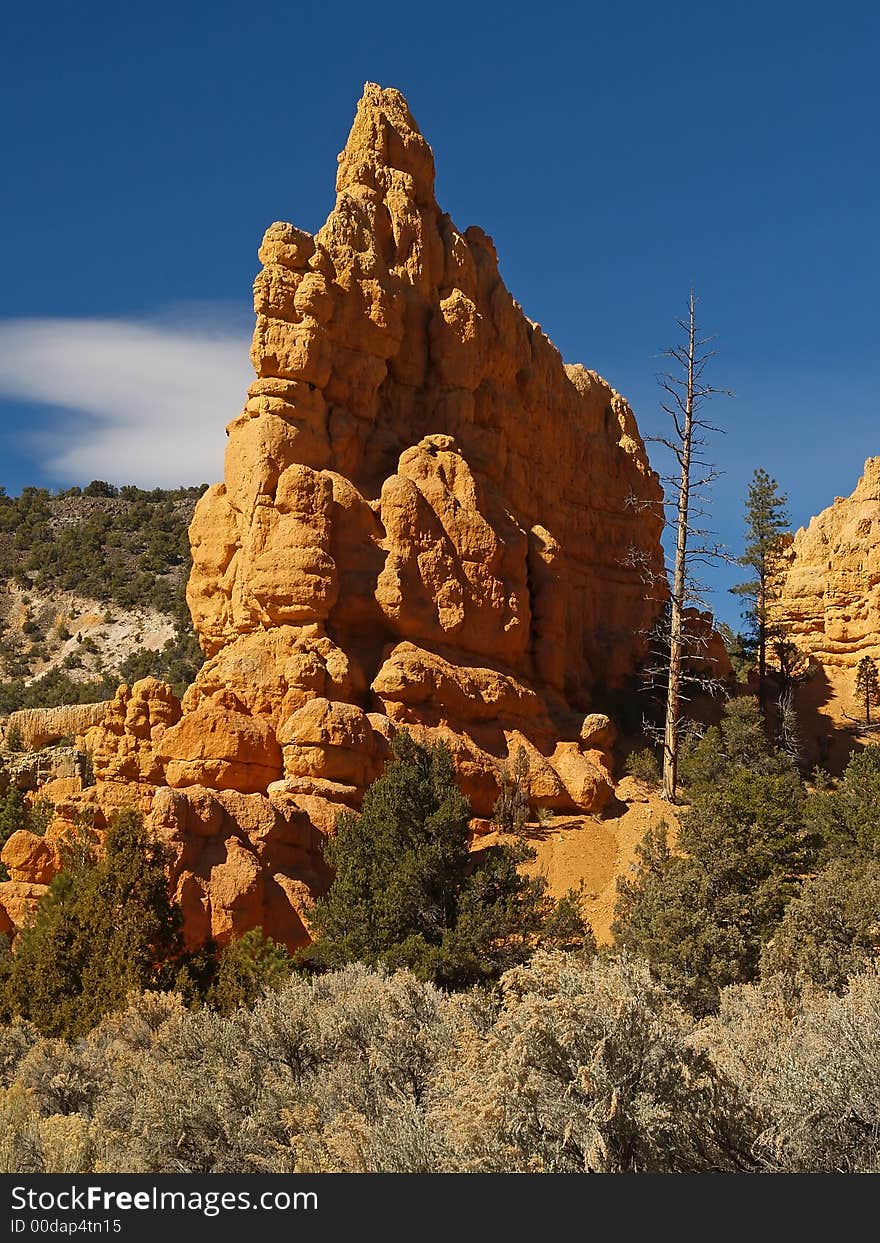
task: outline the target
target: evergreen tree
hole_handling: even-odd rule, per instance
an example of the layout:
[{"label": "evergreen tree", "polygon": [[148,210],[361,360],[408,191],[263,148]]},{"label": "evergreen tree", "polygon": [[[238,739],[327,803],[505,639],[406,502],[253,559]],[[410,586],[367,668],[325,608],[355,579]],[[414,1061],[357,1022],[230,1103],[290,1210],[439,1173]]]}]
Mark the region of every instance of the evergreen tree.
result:
[{"label": "evergreen tree", "polygon": [[288,979],[294,968],[294,961],[283,946],[266,937],[260,928],[255,928],[247,932],[224,947],[217,957],[215,977],[205,995],[206,1004],[223,1013],[230,1013],[238,1008],[252,1005],[266,990],[278,988]]},{"label": "evergreen tree", "polygon": [[97,861],[85,838],[74,840],[66,854],[64,870],[56,877],[38,907],[34,921],[18,935],[14,955],[4,957],[0,995],[4,1011],[30,1019],[45,1036],[73,1036],[87,1031],[105,1014],[124,1005],[127,995],[134,990],[171,987],[181,950],[180,912],[169,896],[163,846],[148,835],[138,814],[127,811],[118,813],[106,832],[103,853]]},{"label": "evergreen tree", "polygon": [[731,589],[734,594],[741,596],[748,602],[745,617],[750,630],[752,646],[757,658],[758,678],[758,697],[762,712],[766,713],[767,649],[773,630],[770,614],[774,562],[782,537],[788,531],[787,496],[780,493],[778,483],[761,467],[754,471],[748,491],[745,509],[745,550],[737,563],[753,571],[753,578]]},{"label": "evergreen tree", "polygon": [[695,734],[687,739],[681,762],[682,780],[692,802],[703,792],[710,792],[738,773],[743,772],[764,776],[781,775],[791,770],[785,758],[768,740],[757,700],[751,696],[740,696],[728,702],[718,725],[710,727],[701,737]]},{"label": "evergreen tree", "polygon": [[[472,810],[456,785],[452,760],[445,746],[422,746],[402,730],[393,739],[393,757],[382,776],[366,792],[361,815],[341,814],[327,853],[336,876],[327,895],[316,904],[311,920],[318,938],[302,957],[320,967],[337,967],[353,960],[412,970],[422,978],[457,987],[493,978],[528,955],[548,923],[555,934],[563,924],[562,939],[572,941],[571,920],[546,896],[544,879],[523,877],[518,866],[535,854],[521,842],[470,853],[468,823]],[[580,920],[581,941],[590,939]]]},{"label": "evergreen tree", "polygon": [[856,691],[864,707],[864,716],[866,725],[871,726],[871,707],[880,703],[880,680],[876,664],[872,657],[865,655],[858,663],[856,674]]},{"label": "evergreen tree", "polygon": [[842,991],[851,977],[864,970],[880,951],[880,860],[870,859],[854,863],[848,859],[837,859],[805,883],[802,894],[788,905],[782,922],[763,952],[761,973],[767,975],[783,972],[808,979],[821,988]]},{"label": "evergreen tree", "polygon": [[683,770],[689,777],[693,806],[683,813],[675,853],[669,847],[665,824],[650,832],[640,847],[634,877],[621,879],[613,929],[617,943],[648,959],[659,975],[698,1013],[714,1009],[720,988],[757,977],[762,950],[799,887],[799,877],[814,863],[815,839],[805,825],[804,790],[785,759],[769,748],[754,705],[743,711],[735,700],[720,729],[710,732],[695,748]]},{"label": "evergreen tree", "polygon": [[870,746],[852,755],[842,778],[835,787],[816,793],[809,801],[807,811],[810,824],[823,843],[823,860],[830,862],[838,858],[846,858],[855,863],[861,860],[880,858],[880,747]]}]

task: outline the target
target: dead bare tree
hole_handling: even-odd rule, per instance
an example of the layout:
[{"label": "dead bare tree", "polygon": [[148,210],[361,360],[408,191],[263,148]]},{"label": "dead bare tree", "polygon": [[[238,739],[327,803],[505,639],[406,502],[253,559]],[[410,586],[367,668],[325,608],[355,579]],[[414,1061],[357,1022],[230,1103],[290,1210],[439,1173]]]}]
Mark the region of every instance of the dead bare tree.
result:
[{"label": "dead bare tree", "polygon": [[704,586],[694,574],[694,567],[731,558],[702,524],[706,514],[707,490],[721,472],[704,457],[709,434],[721,432],[702,415],[706,403],[713,395],[733,395],[727,390],[715,388],[705,380],[705,370],[717,351],[709,348],[712,338],[701,336],[696,314],[697,300],[693,289],[689,293],[687,316],[677,321],[685,338],[662,353],[675,365],[657,378],[665,396],[660,405],[673,425],[669,435],[646,438],[665,447],[672,456],[673,472],[661,478],[668,500],[664,502],[664,520],[674,534],[674,552],[669,599],[669,631],[665,720],[663,732],[663,771],[662,796],[674,803],[677,792],[683,672],[688,646],[685,610],[690,606],[705,607]]}]

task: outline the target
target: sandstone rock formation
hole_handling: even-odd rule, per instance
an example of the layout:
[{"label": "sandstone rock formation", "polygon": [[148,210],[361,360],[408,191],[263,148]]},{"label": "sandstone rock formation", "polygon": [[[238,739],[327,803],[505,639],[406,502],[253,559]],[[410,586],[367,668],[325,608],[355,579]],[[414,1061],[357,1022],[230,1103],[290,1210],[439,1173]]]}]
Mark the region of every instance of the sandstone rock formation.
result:
[{"label": "sandstone rock formation", "polygon": [[864,654],[880,660],[880,457],[869,458],[855,490],[848,498],[837,497],[833,504],[800,529],[783,553],[775,589],[775,612],[792,638],[824,668],[853,669]]},{"label": "sandstone rock formation", "polygon": [[[660,562],[658,515],[627,500],[657,501],[660,494],[629,406],[599,376],[579,366],[566,366],[539,327],[528,320],[502,284],[492,241],[477,227],[460,232],[435,203],[433,158],[400,93],[368,84],[339,164],[336,207],[316,237],[281,222],[269,227],[260,250],[263,267],[255,282],[256,327],[252,355],[257,376],[241,416],[230,425],[225,482],[209,489],[197,507],[191,530],[194,563],[187,596],[208,661],[183,701],[184,718],[163,737],[169,784],[258,790],[285,776],[291,794],[304,794],[303,781],[332,781],[355,799],[381,765],[390,721],[450,739],[478,814],[488,814],[497,791],[499,766],[521,739],[530,743],[535,779],[550,805],[596,810],[609,793],[602,749],[582,746],[580,732],[594,683],[615,684],[634,669],[654,610],[626,556],[633,546],[656,568]],[[223,733],[212,754],[193,754],[196,737]],[[268,731],[260,740],[262,766],[254,759],[254,720]]]},{"label": "sandstone rock formation", "polygon": [[4,739],[13,731],[18,733],[26,750],[39,750],[64,738],[75,739],[103,720],[109,706],[108,701],[89,704],[66,705],[47,709],[22,709],[9,714],[2,723],[0,731]]},{"label": "sandstone rock formation", "polygon": [[22,828],[11,834],[0,853],[10,880],[0,885],[0,933],[17,929],[33,912],[51,880],[61,869],[63,844],[86,823],[100,842],[110,817],[117,808],[136,808],[146,815],[148,825],[168,848],[172,888],[183,910],[185,943],[192,949],[210,939],[222,944],[249,928],[261,926],[268,935],[292,948],[308,942],[307,913],[314,894],[325,888],[328,880],[322,849],[322,835],[305,810],[281,784],[267,796],[231,790],[211,791],[192,784],[180,792],[164,783],[164,770],[154,748],[170,723],[180,719],[180,706],[166,684],[148,678],[130,687],[121,687],[102,724],[87,733],[98,781],[85,789],[80,778],[56,778],[31,797],[53,802],[55,816],[42,836]]},{"label": "sandstone rock formation", "polygon": [[710,679],[717,682],[730,682],[735,676],[723,637],[716,628],[713,613],[689,607],[683,610],[684,650],[684,668],[687,676]]},{"label": "sandstone rock formation", "polygon": [[73,781],[78,783],[78,788],[82,787],[82,778],[86,765],[86,756],[80,749],[67,746],[52,746],[39,751],[5,754],[0,761],[0,793],[5,792],[11,784],[22,791],[36,791],[58,782]]},{"label": "sandstone rock formation", "polygon": [[341,808],[358,808],[366,786],[381,772],[395,728],[446,741],[477,816],[490,815],[505,764],[523,747],[534,803],[573,813],[599,811],[610,797],[612,723],[593,710],[592,689],[619,684],[636,666],[658,607],[646,598],[636,560],[661,573],[659,489],[628,403],[594,372],[568,364],[504,288],[492,239],[475,226],[461,232],[435,202],[433,156],[400,94],[368,83],[338,166],[336,207],[315,237],[285,222],[269,226],[259,252],[252,358],[256,374],[241,415],[229,425],[225,477],[201,498],[190,529],[194,563],[186,595],[207,661],[180,706],[159,683],[123,687],[88,740],[98,785],[82,794],[99,810],[127,803],[149,808],[150,822],[174,852],[173,879],[186,912],[189,941],[227,937],[258,923],[290,945],[307,938],[309,896],[325,883],[318,846]]},{"label": "sandstone rock formation", "polygon": [[855,669],[865,654],[880,662],[880,456],[867,459],[862,476],[850,497],[840,497],[795,534],[780,556],[774,583],[773,617],[811,661],[811,674],[799,691],[801,723],[810,762],[818,762],[836,772],[844,766],[852,740],[838,729],[862,717],[865,711],[855,691]]},{"label": "sandstone rock formation", "polygon": [[212,938],[221,945],[251,928],[262,927],[266,935],[293,948],[308,943],[307,911],[313,894],[326,887],[328,878],[321,848],[321,834],[315,829],[305,811],[283,794],[271,799],[258,795],[191,787],[184,792],[165,788],[157,793],[149,821],[170,852],[172,884],[183,911],[185,940],[193,948]]},{"label": "sandstone rock formation", "polygon": [[91,756],[94,775],[100,781],[156,785],[165,783],[165,767],[156,750],[160,740],[169,727],[180,720],[181,713],[180,704],[167,685],[153,678],[146,678],[134,684],[132,688],[122,685],[107,708],[100,722],[85,734],[84,745]]},{"label": "sandstone rock formation", "polygon": [[48,892],[48,885],[42,883],[9,881],[0,886],[0,935],[13,935],[32,919],[41,898]]}]

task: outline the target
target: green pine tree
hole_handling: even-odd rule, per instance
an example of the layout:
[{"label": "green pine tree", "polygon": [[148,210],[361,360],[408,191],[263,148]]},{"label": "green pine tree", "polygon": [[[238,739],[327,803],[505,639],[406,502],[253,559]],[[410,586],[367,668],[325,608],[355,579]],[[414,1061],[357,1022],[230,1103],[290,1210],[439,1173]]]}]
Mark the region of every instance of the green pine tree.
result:
[{"label": "green pine tree", "polygon": [[649,961],[660,976],[698,1013],[715,1007],[720,989],[730,984],[749,982],[758,975],[762,949],[783,917],[787,904],[799,892],[799,878],[815,863],[816,836],[806,825],[804,789],[786,761],[769,746],[753,701],[733,701],[720,729],[713,729],[694,749],[684,767],[693,804],[682,815],[675,853],[670,849],[664,824],[649,833],[640,847],[634,876],[621,879],[613,929],[617,943]]},{"label": "green pine tree", "polygon": [[758,697],[762,712],[766,713],[767,648],[775,629],[770,616],[773,590],[772,578],[774,563],[783,535],[788,531],[787,496],[779,492],[779,485],[764,469],[758,468],[754,472],[748,491],[745,509],[745,549],[737,564],[753,571],[753,578],[731,589],[734,594],[741,596],[747,601],[745,619],[749,628],[752,647],[757,659],[758,679]]},{"label": "green pine tree", "polygon": [[31,1020],[44,1035],[69,1037],[87,1032],[105,1013],[123,1006],[130,991],[171,986],[181,950],[180,911],[169,896],[164,847],[149,836],[138,814],[129,811],[118,813],[106,832],[103,853],[98,860],[86,836],[77,839],[66,852],[65,866],[39,904],[34,921],[18,935],[14,954],[3,956],[0,1000],[7,1015],[18,1015]]},{"label": "green pine tree", "polygon": [[230,1013],[239,1008],[252,1005],[265,991],[278,988],[288,979],[294,969],[294,961],[283,946],[266,937],[260,928],[250,930],[224,947],[216,957],[216,975],[205,993],[205,1000],[208,1005],[222,1013]]},{"label": "green pine tree", "polygon": [[880,703],[880,681],[876,663],[872,657],[866,655],[859,661],[856,672],[856,691],[864,707],[865,724],[871,726],[871,707]]},{"label": "green pine tree", "polygon": [[830,862],[842,857],[856,862],[863,859],[880,859],[880,747],[868,746],[862,751],[853,752],[841,781],[818,792],[810,799],[807,809],[810,823],[823,842],[823,861]]},{"label": "green pine tree", "polygon": [[[327,850],[336,876],[327,895],[316,904],[311,920],[318,938],[305,954],[306,961],[329,969],[357,959],[372,966],[412,969],[419,976],[454,988],[494,978],[509,966],[526,958],[546,928],[546,939],[572,944],[572,896],[556,904],[547,897],[544,879],[523,877],[519,866],[535,854],[522,841],[471,853],[469,846],[470,805],[457,788],[452,760],[445,746],[422,746],[402,730],[393,739],[393,757],[382,776],[366,792],[361,815],[342,814]],[[581,944],[590,944],[591,935],[578,915]]]},{"label": "green pine tree", "polygon": [[826,868],[807,880],[801,894],[788,905],[783,920],[762,954],[762,974],[770,976],[781,971],[808,979],[821,988],[843,991],[850,977],[865,969],[880,952],[880,862],[875,859],[854,861],[843,858],[834,860]]}]

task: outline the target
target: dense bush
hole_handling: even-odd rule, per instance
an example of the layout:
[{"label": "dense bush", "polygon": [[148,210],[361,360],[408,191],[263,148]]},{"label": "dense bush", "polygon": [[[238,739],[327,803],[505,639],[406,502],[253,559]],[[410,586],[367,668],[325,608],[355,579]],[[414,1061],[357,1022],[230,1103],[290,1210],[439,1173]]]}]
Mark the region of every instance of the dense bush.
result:
[{"label": "dense bush", "polygon": [[207,971],[202,977],[202,989],[207,1004],[222,1013],[229,1013],[242,1006],[250,1005],[267,990],[280,987],[294,970],[294,960],[284,948],[265,936],[261,929],[252,929],[228,945],[218,955],[215,950],[207,953]]},{"label": "dense bush", "polygon": [[228,1015],[186,1008],[176,994],[140,994],[74,1042],[44,1038],[20,1020],[0,1032],[0,1169],[17,1172],[102,1170],[160,1173],[407,1172],[590,1172],[880,1170],[880,976],[872,969],[854,978],[843,996],[793,990],[776,979],[724,990],[717,1016],[698,1024],[636,960],[553,952],[504,974],[497,990],[449,995],[405,972],[375,973],[357,964],[322,976],[292,977],[279,989]]},{"label": "dense bush", "polygon": [[501,981],[501,1001],[492,1025],[485,1031],[475,1030],[438,1071],[434,1109],[457,1168],[485,1171],[611,1172],[749,1169],[754,1124],[739,1092],[690,1044],[695,1022],[652,978],[645,965],[624,957],[587,960],[580,956],[538,953],[529,965],[509,971]]},{"label": "dense bush", "polygon": [[880,861],[873,859],[856,862],[839,858],[805,882],[802,893],[789,904],[782,920],[762,954],[762,971],[767,974],[782,972],[804,978],[825,989],[842,990],[851,976],[864,969],[880,951]]},{"label": "dense bush", "polygon": [[627,757],[625,764],[625,774],[648,785],[658,785],[661,777],[660,765],[656,755],[650,748],[645,748],[633,751]]},{"label": "dense bush", "polygon": [[38,1038],[21,1026],[6,1038],[7,1089],[0,1093],[0,1155],[7,1170],[99,1168],[106,1172],[461,1171],[502,1168],[557,1170],[682,1168],[691,1159],[702,1169],[747,1167],[750,1118],[738,1095],[704,1055],[688,1046],[694,1024],[638,966],[555,955],[504,976],[496,998],[478,991],[452,997],[407,973],[372,973],[360,965],[310,979],[297,978],[231,1016],[185,1009],[173,995],[142,996],[71,1045]]},{"label": "dense bush", "polygon": [[528,777],[529,773],[529,761],[524,747],[518,746],[512,769],[502,768],[500,776],[501,788],[493,810],[492,821],[502,832],[523,834],[532,813],[529,797]]},{"label": "dense bush", "polygon": [[6,953],[0,966],[0,1003],[7,1016],[17,1015],[29,1019],[44,1035],[71,1035],[86,1031],[107,1012],[121,1006],[130,990],[170,986],[181,950],[179,909],[169,899],[164,849],[148,835],[138,816],[131,812],[118,812],[107,831],[101,856],[96,860],[86,835],[68,845],[64,871],[55,877],[33,920],[17,937],[14,955]]},{"label": "dense bush", "polygon": [[777,973],[837,992],[880,951],[880,748],[870,747],[852,757],[842,779],[805,786],[786,755],[769,744],[755,701],[745,696],[728,704],[720,724],[688,743],[680,767],[692,805],[680,814],[680,828],[673,849],[663,822],[648,833],[638,849],[634,874],[620,879],[614,931],[618,944],[650,961],[654,971],[696,1014],[712,1011],[723,988]]},{"label": "dense bush", "polygon": [[471,853],[468,822],[473,812],[457,787],[452,760],[445,746],[423,746],[402,730],[393,739],[393,756],[380,778],[367,790],[361,815],[341,814],[326,853],[336,875],[327,895],[318,901],[310,918],[317,938],[306,958],[325,969],[353,961],[411,969],[420,977],[456,987],[496,978],[506,967],[526,958],[542,935],[565,940],[591,938],[571,896],[561,907],[547,897],[545,880],[522,875],[519,866],[534,854],[522,841]]},{"label": "dense bush", "polygon": [[880,858],[880,746],[869,746],[864,751],[854,753],[840,782],[828,789],[820,791],[809,802],[808,813],[811,824],[823,842],[823,858],[827,860],[844,857],[854,860],[861,858]]},{"label": "dense bush", "polygon": [[697,1033],[697,1042],[746,1095],[760,1125],[753,1149],[763,1169],[787,1172],[880,1172],[880,977],[876,964],[854,977],[841,995],[808,989],[800,994],[785,977],[776,976],[761,984],[729,989],[722,995],[718,1016]]},{"label": "dense bush", "polygon": [[768,742],[765,724],[756,699],[750,695],[730,699],[726,705],[719,725],[710,727],[702,735],[690,734],[684,739],[679,760],[679,776],[688,796],[694,797],[704,790],[711,790],[721,782],[739,773],[753,774],[760,777],[785,775],[792,772],[791,760]]},{"label": "dense bush", "polygon": [[638,865],[633,878],[621,878],[614,930],[618,943],[649,960],[667,983],[699,1014],[715,1006],[720,988],[756,977],[763,948],[799,887],[799,878],[812,862],[812,841],[804,826],[803,795],[795,774],[762,775],[733,767],[713,786],[704,786],[689,810],[683,811],[675,854],[669,848],[665,824],[649,833],[638,851]]}]

